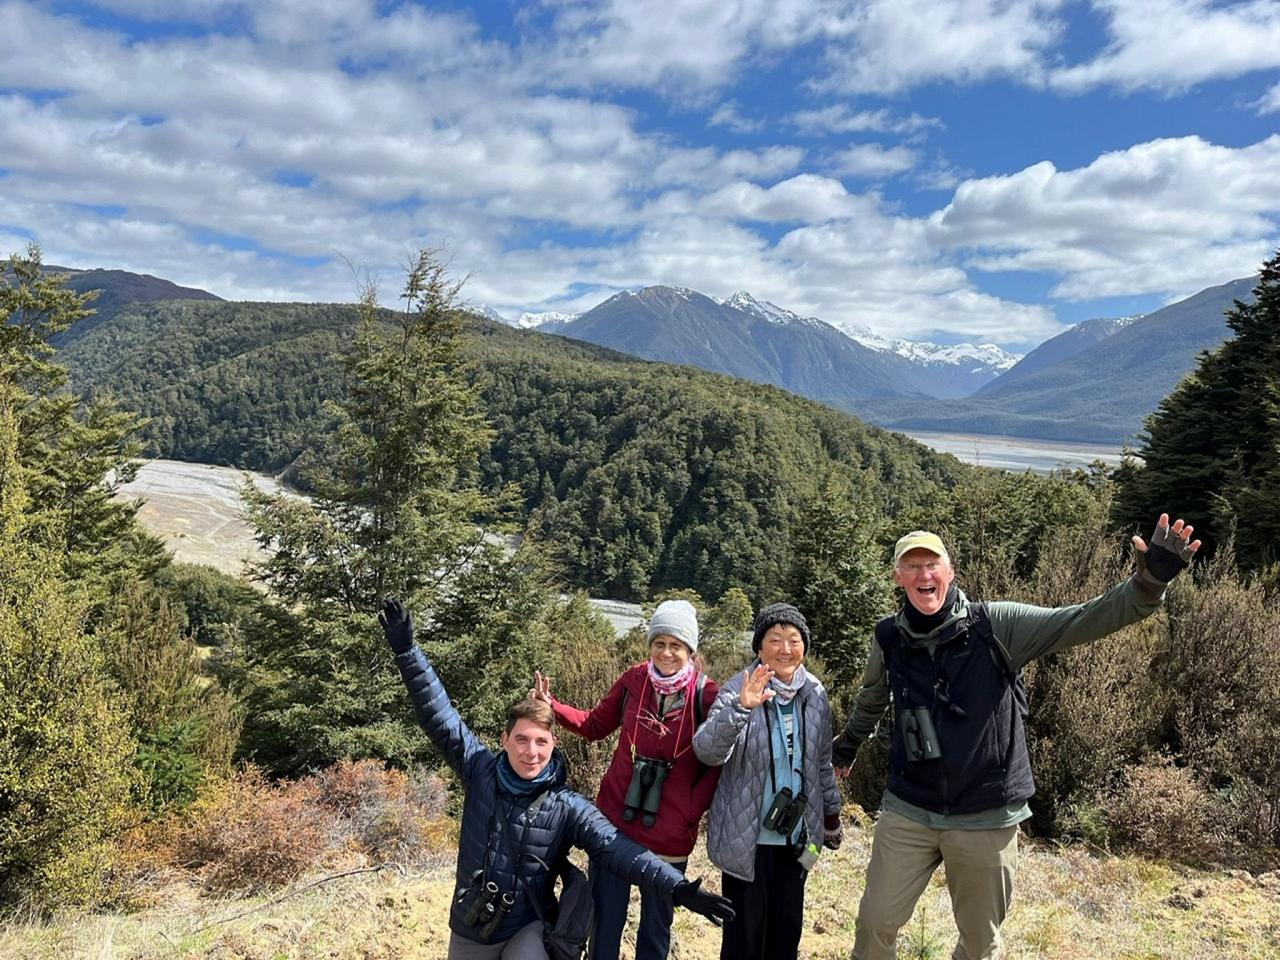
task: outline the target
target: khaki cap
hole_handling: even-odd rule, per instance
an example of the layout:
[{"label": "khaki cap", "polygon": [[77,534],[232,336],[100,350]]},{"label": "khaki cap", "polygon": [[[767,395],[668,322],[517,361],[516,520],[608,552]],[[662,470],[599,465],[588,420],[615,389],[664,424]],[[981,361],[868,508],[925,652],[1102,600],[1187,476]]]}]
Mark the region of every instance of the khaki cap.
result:
[{"label": "khaki cap", "polygon": [[904,554],[915,549],[924,549],[937,555],[946,563],[950,563],[949,555],[940,537],[934,533],[922,530],[917,530],[908,533],[899,539],[895,546],[893,562],[896,567]]}]

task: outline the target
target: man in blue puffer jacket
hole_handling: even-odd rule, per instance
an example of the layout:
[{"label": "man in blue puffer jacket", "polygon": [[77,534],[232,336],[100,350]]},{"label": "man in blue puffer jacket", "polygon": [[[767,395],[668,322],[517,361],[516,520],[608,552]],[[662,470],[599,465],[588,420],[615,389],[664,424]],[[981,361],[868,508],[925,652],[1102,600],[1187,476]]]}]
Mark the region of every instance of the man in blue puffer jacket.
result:
[{"label": "man in blue puffer jacket", "polygon": [[456,875],[457,889],[450,915],[449,960],[547,960],[542,917],[555,917],[554,878],[571,845],[585,849],[592,858],[628,881],[720,923],[734,916],[726,899],[701,890],[699,881],[690,882],[678,871],[620,833],[588,800],[566,788],[567,766],[551,732],[554,716],[548,704],[528,698],[515,703],[508,711],[501,752],[495,753],[478,740],[452,705],[432,665],[413,641],[413,618],[399,601],[388,599],[379,618],[409,692],[420,724],[457,774],[465,793]]}]

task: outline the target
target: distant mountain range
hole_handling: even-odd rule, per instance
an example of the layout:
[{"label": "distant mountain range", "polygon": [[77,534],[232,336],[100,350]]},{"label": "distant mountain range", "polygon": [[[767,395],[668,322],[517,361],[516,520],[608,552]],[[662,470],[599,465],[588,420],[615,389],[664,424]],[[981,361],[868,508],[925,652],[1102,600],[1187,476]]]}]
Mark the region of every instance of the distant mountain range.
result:
[{"label": "distant mountain range", "polygon": [[[721,301],[682,288],[654,287],[618,294],[580,316],[524,314],[515,325],[592,342],[652,360],[689,364],[777,386],[825,402],[883,426],[905,430],[957,432],[1116,444],[1136,438],[1144,418],[1194,365],[1200,351],[1217,347],[1229,334],[1224,315],[1236,299],[1250,303],[1256,278],[1243,278],[1207,290],[1145,316],[1094,319],[1075,326],[1019,358],[989,344],[944,346],[883,338],[864,328],[842,329],[739,292]],[[922,398],[944,399],[946,404],[921,405]]]},{"label": "distant mountain range", "polygon": [[[483,306],[472,311],[510,326],[556,333],[652,360],[691,365],[781,387],[894,429],[984,434],[1116,444],[1136,437],[1144,419],[1195,365],[1200,351],[1216,348],[1230,333],[1224,317],[1235,301],[1252,302],[1256,276],[1213,287],[1145,316],[1087,321],[1044,343],[1020,359],[989,345],[940,346],[878,337],[866,329],[841,330],[817,318],[805,317],[742,292],[720,301],[683,288],[655,286],[616,295],[584,314],[525,314],[512,323]],[[66,337],[81,339],[127,306],[175,300],[221,300],[211,293],[150,276],[115,270],[47,268],[70,274],[70,286],[79,291],[100,290],[95,315],[71,328]]]},{"label": "distant mountain range", "polygon": [[[1201,351],[1216,349],[1231,333],[1224,316],[1237,300],[1250,304],[1258,277],[1249,277],[1213,287],[1134,320],[1112,321],[1113,327],[1100,326],[1073,336],[1071,330],[1023,358],[1032,361],[1030,372],[1020,372],[1017,367],[984,387],[973,397],[952,401],[944,407],[923,411],[916,406],[893,401],[865,405],[861,413],[866,419],[895,429],[975,433],[1116,444],[1134,439],[1142,429],[1143,420],[1194,366]],[[1045,350],[1049,361],[1040,365],[1034,354]],[[1101,333],[1103,338],[1090,342],[1090,338]]]},{"label": "distant mountain range", "polygon": [[1053,338],[1042,343],[999,376],[978,389],[975,395],[980,396],[989,391],[997,394],[1009,385],[1056,364],[1106,338],[1139,319],[1141,315],[1122,318],[1098,318],[1082,322]]},{"label": "distant mountain range", "polygon": [[618,294],[584,314],[525,313],[512,322],[489,308],[479,308],[481,315],[519,327],[581,339],[655,360],[684,363],[776,385],[848,409],[866,397],[947,398],[967,396],[1016,364],[1019,358],[991,344],[946,346],[880,337],[864,327],[842,328],[813,317],[805,317],[741,291],[721,301],[684,288],[656,286]]}]

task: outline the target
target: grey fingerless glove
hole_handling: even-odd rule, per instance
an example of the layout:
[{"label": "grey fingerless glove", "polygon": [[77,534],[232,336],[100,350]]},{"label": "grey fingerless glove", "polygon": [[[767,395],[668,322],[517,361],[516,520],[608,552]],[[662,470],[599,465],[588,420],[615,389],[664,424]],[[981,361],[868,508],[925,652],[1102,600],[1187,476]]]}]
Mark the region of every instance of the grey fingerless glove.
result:
[{"label": "grey fingerless glove", "polygon": [[1136,559],[1139,579],[1148,585],[1161,590],[1188,566],[1194,554],[1188,541],[1173,532],[1168,525],[1157,525],[1148,543],[1148,550],[1144,553],[1138,550]]}]

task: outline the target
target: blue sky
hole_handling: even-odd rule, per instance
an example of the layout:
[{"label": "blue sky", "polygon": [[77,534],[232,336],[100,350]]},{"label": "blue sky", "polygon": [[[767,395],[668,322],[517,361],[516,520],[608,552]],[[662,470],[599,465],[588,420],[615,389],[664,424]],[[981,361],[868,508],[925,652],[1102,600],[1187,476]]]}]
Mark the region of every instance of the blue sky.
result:
[{"label": "blue sky", "polygon": [[1280,244],[1280,0],[1211,3],[1206,0],[630,0],[448,3],[111,0],[77,3],[0,1],[0,240],[12,251],[37,238],[51,263],[133,269],[242,299],[351,300],[355,291],[348,260],[369,268],[391,302],[408,252],[424,245],[446,249],[471,301],[514,316],[525,310],[584,310],[617,291],[663,282],[722,297],[741,289],[808,316],[912,339],[985,341],[1022,351],[1084,318],[1140,312],[1254,271]]}]

